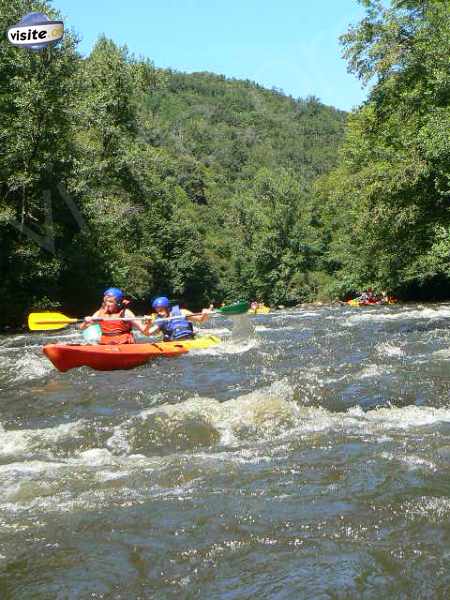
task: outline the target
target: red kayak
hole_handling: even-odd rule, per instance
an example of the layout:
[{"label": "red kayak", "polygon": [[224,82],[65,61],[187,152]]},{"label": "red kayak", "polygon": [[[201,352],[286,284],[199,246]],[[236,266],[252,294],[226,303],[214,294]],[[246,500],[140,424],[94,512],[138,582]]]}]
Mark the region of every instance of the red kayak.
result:
[{"label": "red kayak", "polygon": [[58,370],[64,372],[77,367],[87,366],[97,370],[105,371],[123,369],[130,369],[144,364],[154,358],[161,356],[169,357],[189,352],[187,345],[180,342],[165,342],[159,343],[112,345],[92,345],[50,344],[43,347],[43,352]]}]

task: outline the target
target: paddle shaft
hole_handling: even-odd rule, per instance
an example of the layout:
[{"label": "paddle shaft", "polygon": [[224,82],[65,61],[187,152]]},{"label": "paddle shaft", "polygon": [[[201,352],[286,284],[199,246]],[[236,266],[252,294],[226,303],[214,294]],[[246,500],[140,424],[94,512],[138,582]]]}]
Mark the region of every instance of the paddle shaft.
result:
[{"label": "paddle shaft", "polygon": [[[63,321],[59,321],[52,320],[50,321],[40,320],[35,323],[42,325],[48,325],[55,324],[59,323],[68,325],[80,323],[95,323],[112,320],[117,321],[124,321],[147,320],[153,320],[151,316],[137,316],[133,317],[121,317],[113,318],[91,317],[90,321],[86,321],[86,319],[73,319]],[[171,320],[176,319],[181,317],[178,316],[171,317],[157,317],[157,319],[162,320]],[[186,319],[194,316],[200,316],[205,313],[193,313],[189,315],[184,315]],[[222,314],[216,311],[215,311],[207,314]]]},{"label": "paddle shaft", "polygon": [[[31,313],[28,318],[28,325],[31,331],[62,329],[67,326],[81,323],[86,325],[109,321],[155,321],[158,319],[167,321],[180,318],[180,316],[156,317],[156,320],[151,316],[116,317],[112,315],[109,317],[98,316],[79,319],[67,317],[61,313],[54,313],[49,312],[45,313]],[[201,312],[188,314],[183,316],[188,319],[192,317],[215,315],[222,315],[226,317],[247,312],[249,305],[247,302],[242,301],[233,305],[225,306],[209,312]]]},{"label": "paddle shaft", "polygon": [[[184,318],[188,319],[195,316],[201,316],[205,314],[209,316],[213,316],[217,315],[222,316],[235,316],[242,313],[223,313],[219,311],[211,311],[207,313],[200,312],[198,313],[193,313],[186,315],[175,316],[169,317],[160,317],[152,318],[151,316],[139,317],[122,317],[109,319],[111,320],[120,321],[147,320],[158,321],[167,321],[177,319],[184,317]],[[109,320],[100,317],[92,318],[94,322]],[[77,321],[78,322],[86,322],[85,320]]]},{"label": "paddle shaft", "polygon": [[[148,320],[154,321],[158,320],[162,320],[166,321],[171,320],[178,319],[183,317],[188,319],[194,316],[201,316],[206,313],[199,312],[201,313],[192,313],[188,315],[175,316],[169,317],[159,317],[154,318],[150,316],[138,317],[122,317],[106,319],[101,317],[96,317],[92,318],[93,322],[105,321],[109,320],[120,321]],[[212,311],[206,314],[210,315],[221,314],[221,313],[217,311]],[[80,321],[86,323],[86,320],[82,320]]]}]

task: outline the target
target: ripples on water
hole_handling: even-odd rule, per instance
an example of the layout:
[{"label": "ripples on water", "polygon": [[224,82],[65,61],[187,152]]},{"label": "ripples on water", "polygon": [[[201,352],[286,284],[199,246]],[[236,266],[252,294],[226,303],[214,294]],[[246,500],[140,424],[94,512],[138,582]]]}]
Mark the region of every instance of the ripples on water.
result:
[{"label": "ripples on water", "polygon": [[[407,306],[374,308],[320,307],[241,319],[230,336],[231,322],[218,318],[210,329],[228,339],[222,346],[170,359],[161,359],[132,371],[102,373],[83,368],[61,375],[41,355],[41,345],[51,338],[39,335],[0,337],[0,597],[17,599],[140,598],[380,598],[448,598],[450,590],[450,349],[450,305]],[[78,334],[65,331],[57,340],[76,341]]]}]

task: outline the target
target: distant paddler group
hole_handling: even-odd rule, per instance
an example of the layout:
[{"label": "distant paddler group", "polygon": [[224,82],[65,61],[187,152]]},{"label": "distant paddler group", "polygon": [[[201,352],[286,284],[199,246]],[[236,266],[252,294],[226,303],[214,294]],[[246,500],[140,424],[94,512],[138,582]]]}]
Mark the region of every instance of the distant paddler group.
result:
[{"label": "distant paddler group", "polygon": [[367,290],[363,291],[361,295],[353,299],[346,301],[351,306],[362,306],[379,305],[394,304],[398,302],[398,300],[392,296],[388,295],[387,291],[383,291],[379,294],[375,293],[372,288],[368,288]]},{"label": "distant paddler group", "polygon": [[261,302],[257,301],[252,301],[249,308],[248,313],[253,314],[266,314],[270,312],[270,307],[265,305]]}]

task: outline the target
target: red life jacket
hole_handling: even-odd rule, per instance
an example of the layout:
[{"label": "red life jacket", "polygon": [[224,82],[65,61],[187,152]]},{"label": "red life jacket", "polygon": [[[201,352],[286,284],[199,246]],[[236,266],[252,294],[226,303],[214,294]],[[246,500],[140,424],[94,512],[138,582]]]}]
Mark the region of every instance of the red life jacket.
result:
[{"label": "red life jacket", "polygon": [[[102,331],[102,335],[100,340],[100,344],[105,345],[112,345],[136,343],[132,332],[132,325],[131,321],[124,321],[114,320],[114,316],[101,310],[98,316],[107,318],[105,320],[98,322]],[[125,307],[116,316],[120,318],[125,317]]]}]

